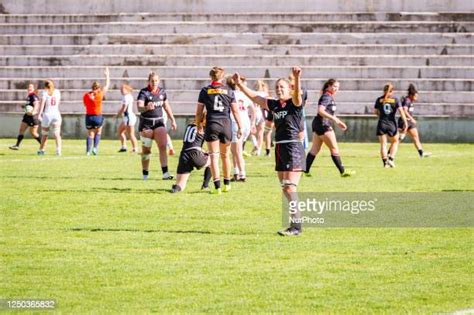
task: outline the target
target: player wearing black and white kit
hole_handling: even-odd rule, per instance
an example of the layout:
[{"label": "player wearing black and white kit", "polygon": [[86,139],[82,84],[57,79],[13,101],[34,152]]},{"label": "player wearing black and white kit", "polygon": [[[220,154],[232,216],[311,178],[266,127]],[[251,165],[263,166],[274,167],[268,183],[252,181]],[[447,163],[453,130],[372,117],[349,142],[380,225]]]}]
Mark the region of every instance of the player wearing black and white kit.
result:
[{"label": "player wearing black and white kit", "polygon": [[[275,139],[275,160],[276,164],[275,169],[278,173],[278,177],[284,194],[289,203],[293,201],[297,201],[297,186],[301,177],[301,173],[305,167],[305,151],[300,136],[303,117],[303,103],[300,85],[300,79],[301,69],[298,67],[293,67],[292,72],[295,79],[295,83],[292,91],[289,81],[286,79],[281,79],[277,80],[275,88],[277,99],[270,99],[262,97],[242,84],[239,73],[233,75],[234,80],[240,89],[255,103],[272,112],[276,130]],[[298,235],[302,232],[301,221],[301,215],[299,209],[296,209],[296,213],[290,212],[291,216],[290,227],[277,233],[280,235],[285,236],[293,236]]]},{"label": "player wearing black and white kit", "polygon": [[41,143],[41,140],[38,133],[38,129],[40,122],[37,115],[39,110],[40,100],[36,93],[34,84],[30,83],[27,90],[28,94],[26,102],[22,107],[25,113],[23,116],[20,126],[16,144],[8,148],[14,150],[19,150],[22,141],[24,137],[24,134],[27,128],[29,128],[30,133],[35,140]]},{"label": "player wearing black and white kit", "polygon": [[399,140],[402,141],[407,134],[411,137],[420,157],[430,157],[432,153],[423,151],[422,145],[420,139],[419,133],[417,127],[417,122],[414,117],[414,103],[418,97],[418,92],[416,88],[413,84],[410,84],[408,88],[408,92],[407,96],[403,97],[401,100],[402,109],[405,113],[408,124],[406,133],[403,132],[404,126],[403,119],[399,118],[398,123],[400,132],[400,136]]},{"label": "player wearing black and white kit", "polygon": [[[384,167],[395,167],[394,159],[397,151],[399,142],[398,137],[398,131],[396,117],[397,110],[399,110],[402,119],[404,123],[404,132],[406,132],[407,124],[405,113],[401,108],[400,100],[392,95],[394,90],[393,84],[389,83],[384,86],[384,95],[377,98],[374,106],[375,112],[379,119],[378,121],[376,135],[378,136],[381,147],[380,148],[380,152]],[[391,144],[387,153],[387,137]]]},{"label": "player wearing black and white kit", "polygon": [[163,118],[163,110],[167,112],[168,117],[171,121],[171,126],[172,130],[176,130],[176,122],[167,98],[166,91],[159,87],[159,77],[155,72],[150,72],[148,79],[148,86],[140,91],[137,100],[137,106],[140,113],[139,131],[142,144],[142,170],[143,178],[147,180],[149,173],[149,165],[153,140],[157,143],[159,150],[160,161],[163,174],[163,180],[169,180],[174,178],[168,171],[168,165],[166,145],[167,145],[167,133]]},{"label": "player wearing black and white kit", "polygon": [[233,91],[223,83],[225,75],[223,68],[217,67],[213,67],[209,73],[212,81],[211,84],[201,89],[198,100],[195,119],[198,129],[202,128],[203,112],[205,107],[206,111],[205,142],[207,142],[210,159],[210,163],[215,189],[210,192],[216,194],[221,194],[220,176],[218,160],[220,154],[223,163],[224,181],[223,191],[227,192],[231,190],[230,181],[230,176],[231,168],[229,154],[230,156],[230,144],[232,137],[232,130],[230,112],[232,111],[238,126],[237,137],[241,138],[241,124],[235,97]]},{"label": "player wearing black and white kit", "polygon": [[193,169],[198,170],[205,166],[204,179],[201,189],[207,189],[211,176],[211,171],[209,166],[209,157],[207,153],[203,152],[202,147],[204,140],[204,131],[197,128],[196,124],[193,122],[187,125],[183,138],[183,146],[179,157],[179,161],[177,169],[177,178],[176,183],[172,187],[171,192],[176,193],[184,190],[189,177]]},{"label": "player wearing black and white kit", "polygon": [[324,83],[318,103],[317,114],[312,123],[312,130],[313,134],[312,139],[312,146],[306,157],[306,169],[305,174],[311,177],[310,170],[315,158],[322,148],[323,142],[329,148],[332,160],[338,169],[342,177],[347,177],[353,175],[355,172],[351,170],[345,169],[340,157],[338,145],[333,126],[335,122],[342,131],[348,130],[346,124],[336,116],[336,104],[334,96],[338,92],[340,85],[338,81],[334,79],[330,79]]}]

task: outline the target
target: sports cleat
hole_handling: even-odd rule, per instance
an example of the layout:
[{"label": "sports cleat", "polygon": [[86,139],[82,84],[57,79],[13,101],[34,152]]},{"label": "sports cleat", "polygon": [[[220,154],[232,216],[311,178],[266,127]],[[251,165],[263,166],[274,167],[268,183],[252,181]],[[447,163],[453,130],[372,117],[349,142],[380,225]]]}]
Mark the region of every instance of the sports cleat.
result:
[{"label": "sports cleat", "polygon": [[123,148],[123,147],[117,152],[121,152],[119,153],[123,152],[127,152],[127,148]]},{"label": "sports cleat", "polygon": [[167,173],[164,173],[162,179],[165,180],[171,180],[175,177],[172,175],[168,172],[165,172]]},{"label": "sports cleat", "polygon": [[56,156],[61,156],[62,155],[61,151],[56,151]]},{"label": "sports cleat", "polygon": [[172,193],[176,193],[181,192],[181,187],[179,185],[175,184],[171,186],[173,187],[172,188],[170,192]]},{"label": "sports cleat", "polygon": [[309,172],[303,172],[304,176],[307,177],[312,177],[312,174]]},{"label": "sports cleat", "polygon": [[356,174],[356,171],[348,169],[346,169],[341,175],[341,177],[349,177]]},{"label": "sports cleat", "polygon": [[225,192],[229,192],[231,189],[231,185],[230,184],[228,185],[224,185],[223,190],[221,191]]},{"label": "sports cleat", "polygon": [[423,152],[423,154],[419,157],[422,158],[426,158],[431,156],[433,154],[430,152]]},{"label": "sports cleat", "polygon": [[94,155],[98,155],[98,151],[97,148],[93,148],[92,150],[92,154]]},{"label": "sports cleat", "polygon": [[395,168],[395,164],[394,160],[390,160],[390,158],[387,162],[388,166],[392,168]]},{"label": "sports cleat", "polygon": [[293,227],[286,228],[288,229],[278,231],[277,234],[281,236],[297,236],[302,232],[301,230],[294,227]]},{"label": "sports cleat", "polygon": [[19,146],[15,145],[11,146],[10,145],[9,149],[14,150],[18,150],[21,148]]},{"label": "sports cleat", "polygon": [[41,150],[38,150],[37,153],[38,156],[42,156],[45,155],[45,151]]},{"label": "sports cleat", "polygon": [[241,177],[236,181],[241,182],[246,182],[246,177]]},{"label": "sports cleat", "polygon": [[221,188],[217,188],[217,189],[210,190],[210,194],[216,195],[220,195],[222,193]]},{"label": "sports cleat", "polygon": [[210,190],[209,186],[206,186],[202,185],[201,188],[201,190],[207,191],[211,191]]},{"label": "sports cleat", "polygon": [[387,163],[385,163],[383,167],[386,168],[390,168],[390,165]]},{"label": "sports cleat", "polygon": [[143,175],[143,180],[147,180],[148,179],[148,175]]},{"label": "sports cleat", "polygon": [[231,182],[237,182],[239,179],[239,175],[235,174],[234,173],[233,178],[230,179]]}]

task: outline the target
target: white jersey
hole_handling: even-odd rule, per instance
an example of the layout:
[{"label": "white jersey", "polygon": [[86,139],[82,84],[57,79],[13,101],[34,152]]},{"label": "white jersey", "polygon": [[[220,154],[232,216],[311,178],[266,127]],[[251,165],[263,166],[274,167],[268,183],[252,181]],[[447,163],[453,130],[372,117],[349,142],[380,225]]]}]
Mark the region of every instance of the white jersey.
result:
[{"label": "white jersey", "polygon": [[124,105],[126,106],[125,110],[123,114],[124,117],[127,117],[131,119],[135,119],[136,118],[136,114],[133,111],[134,98],[133,97],[131,94],[127,94],[122,97],[122,105]]},{"label": "white jersey", "polygon": [[47,91],[43,91],[42,97],[42,101],[44,101],[44,106],[43,113],[46,114],[60,114],[59,110],[59,106],[61,97],[60,91],[57,89],[55,89],[52,95],[49,95]]},{"label": "white jersey", "polygon": [[[248,108],[249,106],[253,106],[253,103],[243,92],[236,90],[234,92],[237,105],[238,105],[238,111],[240,115],[240,118],[242,125],[249,125],[250,127],[250,120]],[[231,112],[231,118],[234,123],[235,119],[232,113]]]}]

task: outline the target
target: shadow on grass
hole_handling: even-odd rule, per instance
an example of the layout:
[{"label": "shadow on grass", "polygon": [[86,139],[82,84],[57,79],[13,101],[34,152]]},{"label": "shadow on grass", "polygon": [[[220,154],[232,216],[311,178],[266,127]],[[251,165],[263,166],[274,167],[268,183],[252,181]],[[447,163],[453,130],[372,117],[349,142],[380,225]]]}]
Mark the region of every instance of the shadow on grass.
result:
[{"label": "shadow on grass", "polygon": [[210,231],[190,230],[144,230],[136,229],[116,228],[73,228],[68,231],[81,232],[127,232],[150,233],[165,233],[188,234],[222,234],[220,233],[211,233]]},{"label": "shadow on grass", "polygon": [[146,194],[165,193],[169,193],[170,189],[166,188],[146,189],[119,188],[108,188],[96,187],[92,187],[89,189],[54,189],[56,190],[49,189],[37,190],[38,192],[63,193],[98,193],[102,192],[113,193],[131,193]]}]

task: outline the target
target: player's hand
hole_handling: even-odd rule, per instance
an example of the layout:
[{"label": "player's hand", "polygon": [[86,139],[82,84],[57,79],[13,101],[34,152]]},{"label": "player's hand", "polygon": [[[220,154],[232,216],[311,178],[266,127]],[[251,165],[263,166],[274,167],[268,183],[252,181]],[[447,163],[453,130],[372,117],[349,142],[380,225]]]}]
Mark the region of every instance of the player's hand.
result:
[{"label": "player's hand", "polygon": [[41,122],[43,119],[42,114],[39,114],[38,116],[38,120]]},{"label": "player's hand", "polygon": [[173,131],[177,130],[177,125],[175,120],[174,119],[171,123],[171,128]]},{"label": "player's hand", "polygon": [[241,128],[238,128],[237,134],[237,138],[240,139],[242,136],[242,132]]},{"label": "player's hand", "polygon": [[110,74],[108,66],[106,67],[105,67],[104,71],[104,75],[107,77],[109,77],[109,73]]},{"label": "player's hand", "polygon": [[292,68],[292,73],[295,78],[300,77],[301,73],[301,68],[298,66],[296,66]]},{"label": "player's hand", "polygon": [[411,122],[416,125],[417,123],[417,121],[413,118],[412,117]]},{"label": "player's hand", "polygon": [[232,77],[236,85],[237,84],[241,84],[242,82],[240,75],[237,71]]},{"label": "player's hand", "polygon": [[406,122],[403,129],[403,133],[407,133],[408,128],[408,124]]},{"label": "player's hand", "polygon": [[202,125],[197,128],[197,132],[200,134],[204,134],[204,129]]},{"label": "player's hand", "polygon": [[338,119],[336,123],[337,123],[337,124],[341,130],[346,131],[347,129],[347,125],[342,121]]},{"label": "player's hand", "polygon": [[151,102],[149,103],[145,106],[145,108],[147,111],[151,111],[155,109],[155,104]]}]

